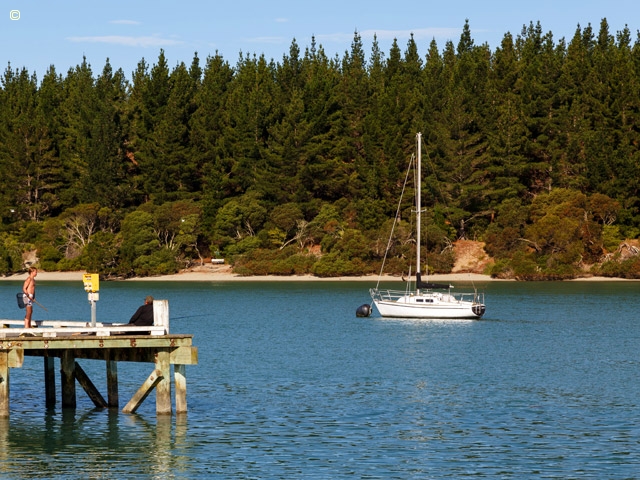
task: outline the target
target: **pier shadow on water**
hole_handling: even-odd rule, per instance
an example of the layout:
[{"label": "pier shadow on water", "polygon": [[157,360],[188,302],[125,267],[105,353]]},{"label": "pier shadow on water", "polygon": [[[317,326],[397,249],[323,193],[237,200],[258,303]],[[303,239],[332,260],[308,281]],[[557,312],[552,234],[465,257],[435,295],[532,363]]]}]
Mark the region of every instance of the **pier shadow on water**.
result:
[{"label": "pier shadow on water", "polygon": [[139,415],[123,415],[117,410],[97,410],[85,411],[69,409],[47,410],[36,415],[32,413],[13,414],[10,418],[0,418],[0,478],[124,478],[138,475],[151,478],[181,477],[190,466],[190,459],[185,455],[177,452],[187,451],[187,415],[161,415],[149,418]]}]

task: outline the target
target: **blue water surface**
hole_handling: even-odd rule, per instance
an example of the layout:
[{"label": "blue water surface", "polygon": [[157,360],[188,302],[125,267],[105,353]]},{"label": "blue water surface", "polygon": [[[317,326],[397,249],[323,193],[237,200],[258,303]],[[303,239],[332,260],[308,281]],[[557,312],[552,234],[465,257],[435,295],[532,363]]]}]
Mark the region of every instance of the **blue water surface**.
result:
[{"label": "blue water surface", "polygon": [[[246,478],[640,478],[639,336],[640,282],[560,282],[536,283],[492,282],[477,286],[486,293],[487,313],[482,321],[424,321],[355,317],[356,307],[369,302],[367,282],[127,282],[102,282],[97,314],[98,321],[127,321],[148,293],[169,301],[172,333],[191,333],[199,350],[199,365],[187,367],[188,415],[156,416],[152,394],[134,416],[95,408],[79,386],[76,410],[45,409],[42,358],[26,357],[24,367],[11,370],[11,416],[0,421],[0,478]],[[90,305],[80,282],[38,282],[38,299],[48,311],[36,307],[33,318],[90,320]],[[120,400],[125,404],[154,368],[152,364],[119,363]],[[0,284],[0,318],[23,318],[14,300],[21,283],[3,280]],[[79,361],[100,391],[106,391],[105,366],[101,361]]]}]

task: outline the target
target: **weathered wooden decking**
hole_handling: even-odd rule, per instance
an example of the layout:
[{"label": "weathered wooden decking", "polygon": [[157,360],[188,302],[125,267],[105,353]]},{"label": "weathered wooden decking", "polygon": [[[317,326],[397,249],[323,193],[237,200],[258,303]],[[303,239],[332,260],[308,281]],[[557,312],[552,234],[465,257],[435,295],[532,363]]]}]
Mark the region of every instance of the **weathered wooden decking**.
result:
[{"label": "weathered wooden decking", "polygon": [[[76,408],[76,379],[97,408],[119,408],[117,363],[123,361],[153,363],[149,376],[122,410],[126,413],[134,413],[155,387],[157,414],[171,414],[171,365],[174,365],[175,413],[187,413],[186,386],[186,365],[197,365],[197,348],[192,345],[192,335],[169,334],[168,302],[164,300],[154,301],[155,325],[150,327],[131,327],[115,324],[98,324],[94,327],[87,326],[86,322],[37,322],[38,329],[0,328],[0,417],[8,417],[10,412],[10,369],[22,367],[25,356],[38,356],[44,359],[45,404],[47,408],[56,406],[55,358],[60,358],[61,391],[62,408]],[[106,400],[88,377],[77,361],[83,359],[104,360],[106,364],[107,399]],[[22,325],[23,321],[0,320],[0,325]]]}]

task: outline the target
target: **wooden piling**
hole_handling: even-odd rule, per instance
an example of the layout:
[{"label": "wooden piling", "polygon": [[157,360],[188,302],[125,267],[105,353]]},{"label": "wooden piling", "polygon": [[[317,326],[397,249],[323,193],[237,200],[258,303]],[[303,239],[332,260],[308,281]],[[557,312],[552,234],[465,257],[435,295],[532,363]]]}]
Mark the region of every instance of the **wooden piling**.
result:
[{"label": "wooden piling", "polygon": [[106,365],[107,369],[106,376],[108,396],[107,400],[109,408],[117,408],[119,405],[118,380],[117,367],[117,362],[111,358],[111,352],[107,350],[106,355]]},{"label": "wooden piling", "polygon": [[10,388],[9,375],[10,371],[9,364],[9,351],[0,351],[0,417],[9,417],[9,400]]},{"label": "wooden piling", "polygon": [[185,365],[176,364],[174,367],[175,395],[176,409],[176,414],[183,414],[187,412],[186,384],[186,370]]},{"label": "wooden piling", "polygon": [[170,352],[164,349],[159,349],[156,354],[156,370],[160,372],[161,379],[156,386],[156,414],[172,414],[171,395]]},{"label": "wooden piling", "polygon": [[62,401],[62,408],[76,408],[75,374],[75,359],[73,355],[73,350],[69,349],[64,349],[61,353],[61,379]]},{"label": "wooden piling", "polygon": [[55,407],[56,400],[55,383],[55,366],[54,357],[44,356],[45,385],[45,404],[47,408],[51,408]]}]

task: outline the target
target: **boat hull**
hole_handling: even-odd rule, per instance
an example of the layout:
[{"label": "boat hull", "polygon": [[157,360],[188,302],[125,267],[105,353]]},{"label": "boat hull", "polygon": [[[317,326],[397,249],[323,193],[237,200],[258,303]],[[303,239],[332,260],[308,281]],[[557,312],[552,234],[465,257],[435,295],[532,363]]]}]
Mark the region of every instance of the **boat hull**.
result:
[{"label": "boat hull", "polygon": [[410,294],[395,296],[389,292],[379,292],[373,291],[372,296],[374,304],[382,317],[397,318],[442,319],[480,319],[485,312],[485,306],[482,302],[463,300],[450,294],[432,293],[421,295]]}]

